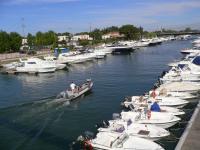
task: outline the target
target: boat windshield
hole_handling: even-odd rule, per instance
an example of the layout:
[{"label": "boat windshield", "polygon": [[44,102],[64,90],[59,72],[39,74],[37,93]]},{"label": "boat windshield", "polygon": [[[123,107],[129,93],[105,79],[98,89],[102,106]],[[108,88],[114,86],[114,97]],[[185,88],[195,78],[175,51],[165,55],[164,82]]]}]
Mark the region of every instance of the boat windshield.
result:
[{"label": "boat windshield", "polygon": [[196,65],[200,65],[200,56],[198,56],[191,62]]},{"label": "boat windshield", "polygon": [[115,141],[112,145],[112,147],[122,148],[124,143],[125,143],[126,140],[127,142],[128,136],[127,134],[122,134],[124,135],[119,136],[116,141],[116,143]]},{"label": "boat windshield", "polygon": [[36,64],[36,62],[27,62],[27,64]]}]

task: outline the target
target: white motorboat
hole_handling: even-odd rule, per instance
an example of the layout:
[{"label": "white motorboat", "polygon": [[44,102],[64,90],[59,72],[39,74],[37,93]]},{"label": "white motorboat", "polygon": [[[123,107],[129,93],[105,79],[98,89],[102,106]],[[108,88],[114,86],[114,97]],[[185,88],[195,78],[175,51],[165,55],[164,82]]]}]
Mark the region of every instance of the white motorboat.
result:
[{"label": "white motorboat", "polygon": [[55,63],[54,63],[50,61],[45,61],[38,58],[27,58],[29,59],[25,60],[20,59],[20,66],[17,66],[16,69],[17,72],[26,73],[42,73],[55,72],[56,68],[56,67]]},{"label": "white motorboat", "polygon": [[156,143],[152,142],[152,141],[137,137],[133,136],[128,136],[127,134],[123,133],[119,133],[103,132],[99,132],[96,136],[96,138],[92,140],[87,141],[86,143],[94,149],[103,150],[128,150],[126,149],[135,150],[164,150],[161,146]]},{"label": "white motorboat", "polygon": [[175,93],[180,92],[178,93],[182,92],[193,93],[197,93],[200,89],[200,85],[194,83],[180,82],[171,82],[173,83],[168,83],[160,85],[156,90],[158,90],[159,91],[164,89],[168,92]]},{"label": "white motorboat", "polygon": [[200,42],[200,38],[198,38],[191,43],[195,44],[199,44]]},{"label": "white motorboat", "polygon": [[[162,106],[160,106],[161,111],[159,112],[165,113],[169,113],[175,116],[180,116],[185,114],[185,112],[183,110],[172,107]],[[151,111],[153,111],[152,109]]]},{"label": "white motorboat", "polygon": [[65,68],[66,68],[66,64],[63,64],[58,61],[56,57],[52,56],[47,56],[43,58],[45,59],[44,60],[52,62],[54,62],[56,66],[56,70],[61,70]]},{"label": "white motorboat", "polygon": [[180,118],[169,113],[165,113],[149,111],[145,112],[146,111],[138,112],[134,112],[130,111],[128,112],[121,112],[121,119],[126,121],[130,120],[134,123],[148,124],[152,124],[162,128],[167,128],[171,127],[177,123],[181,120]]},{"label": "white motorboat", "polygon": [[184,82],[196,82],[200,81],[200,71],[199,74],[195,73],[195,75],[193,72],[188,66],[184,65],[178,65],[178,67],[173,67],[166,73],[160,78],[160,81],[162,81],[162,83],[173,82],[183,81]]},{"label": "white motorboat", "polygon": [[150,140],[155,141],[168,136],[170,135],[169,131],[166,130],[162,128],[158,127],[157,126],[148,124],[149,125],[144,124],[132,123],[132,120],[126,121],[119,119],[117,120],[111,120],[108,122],[109,124],[106,128],[102,127],[97,130],[100,132],[114,132],[121,133],[125,132],[126,133],[130,136],[135,136],[143,138]]},{"label": "white motorboat", "polygon": [[94,49],[100,51],[106,54],[111,54],[113,50],[113,49],[108,46],[104,45],[103,46],[97,47]]},{"label": "white motorboat", "polygon": [[95,50],[91,50],[91,52],[93,52],[95,56],[96,59],[102,59],[106,57],[106,52],[101,50],[93,49]]},{"label": "white motorboat", "polygon": [[75,63],[80,63],[94,59],[96,56],[94,53],[85,53],[76,52],[72,53],[67,54],[69,53],[67,53],[59,54],[58,58],[59,62],[72,64]]},{"label": "white motorboat", "polygon": [[[175,97],[186,100],[193,99],[197,98],[198,96],[198,94],[193,94],[185,92],[173,92],[167,91],[164,87],[163,89],[159,90],[161,91],[155,90],[156,95],[160,96],[169,97]],[[148,92],[150,93],[153,91]]]},{"label": "white motorboat", "polygon": [[181,53],[184,54],[196,53],[200,53],[200,49],[194,48],[190,48],[192,49],[185,49],[181,50]]},{"label": "white motorboat", "polygon": [[18,62],[10,62],[12,63],[4,64],[2,65],[5,70],[15,70],[18,65],[19,67],[20,63]]},{"label": "white motorboat", "polygon": [[112,53],[115,54],[124,54],[129,53],[133,51],[132,46],[122,45],[110,45],[112,46],[107,46],[112,49]]},{"label": "white motorboat", "polygon": [[[174,107],[162,106],[161,106],[157,103],[153,104],[151,104],[150,109],[152,111],[166,113],[168,113],[176,116],[180,116],[185,114],[186,113],[182,110]],[[133,105],[129,105],[128,108],[131,110],[136,111],[140,111],[142,109],[148,109],[148,105],[149,106],[147,103],[146,107],[144,103],[143,105],[139,106],[137,104],[135,108]],[[154,106],[155,105],[157,106]]]},{"label": "white motorboat", "polygon": [[148,98],[149,97],[137,96],[133,96],[129,98],[126,98],[124,102],[123,103],[124,106],[127,107],[132,104],[135,107],[139,107],[148,105],[152,105],[155,101],[161,106],[166,106],[170,107],[181,108],[188,104],[189,102],[176,97],[171,97],[157,96],[155,99],[150,97]]}]

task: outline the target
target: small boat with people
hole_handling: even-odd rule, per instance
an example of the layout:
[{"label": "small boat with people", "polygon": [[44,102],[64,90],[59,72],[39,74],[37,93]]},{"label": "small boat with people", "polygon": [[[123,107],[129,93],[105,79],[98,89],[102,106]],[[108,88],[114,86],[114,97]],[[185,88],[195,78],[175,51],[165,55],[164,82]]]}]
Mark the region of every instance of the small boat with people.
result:
[{"label": "small boat with people", "polygon": [[59,93],[56,98],[56,101],[71,101],[81,96],[92,89],[93,85],[93,83],[91,79],[87,79],[84,83],[78,86],[79,85],[77,85],[73,82],[70,84],[70,88],[66,90]]}]

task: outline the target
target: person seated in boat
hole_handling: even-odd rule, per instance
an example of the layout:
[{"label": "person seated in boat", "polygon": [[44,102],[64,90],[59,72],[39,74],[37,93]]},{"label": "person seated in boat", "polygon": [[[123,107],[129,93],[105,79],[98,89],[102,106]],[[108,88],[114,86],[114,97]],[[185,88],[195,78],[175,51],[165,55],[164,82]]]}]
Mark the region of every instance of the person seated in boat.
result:
[{"label": "person seated in boat", "polygon": [[71,82],[70,87],[71,91],[74,92],[75,92],[76,86],[77,85],[73,82]]},{"label": "person seated in boat", "polygon": [[151,106],[151,111],[157,112],[161,112],[161,110],[159,104],[155,101]]}]

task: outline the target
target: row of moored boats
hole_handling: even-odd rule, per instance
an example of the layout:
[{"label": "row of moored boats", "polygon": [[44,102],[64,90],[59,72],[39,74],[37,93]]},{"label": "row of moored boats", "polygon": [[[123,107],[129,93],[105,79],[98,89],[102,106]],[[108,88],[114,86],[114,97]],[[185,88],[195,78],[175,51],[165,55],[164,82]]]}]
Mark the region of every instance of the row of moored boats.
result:
[{"label": "row of moored boats", "polygon": [[132,52],[136,49],[143,47],[151,46],[155,45],[160,44],[165,41],[174,40],[176,39],[173,37],[167,37],[163,38],[143,39],[139,41],[119,41],[118,43],[110,44],[104,44],[95,48],[76,51],[71,51],[64,53],[59,54],[57,57],[51,56],[46,56],[42,59],[38,58],[19,59],[19,61],[6,64],[3,65],[5,72],[13,71],[17,73],[42,73],[55,72],[56,70],[60,70],[66,68],[66,64],[70,64],[83,63],[87,61],[91,61],[95,59],[100,59],[104,58],[109,54],[115,54],[128,53]]},{"label": "row of moored boats", "polygon": [[[187,55],[184,61],[188,61],[184,65],[191,67],[184,72],[185,69],[181,68],[179,64],[181,64],[183,60],[177,61],[175,66],[174,64],[169,71],[164,73],[157,83],[155,84],[153,89],[146,93],[140,96],[134,96],[126,97],[121,104],[126,107],[128,111],[123,111],[119,114],[115,113],[113,115],[113,119],[108,121],[104,121],[96,126],[98,128],[98,132],[95,137],[91,137],[90,134],[85,135],[77,138],[82,141],[85,147],[91,149],[114,150],[123,150],[127,149],[134,150],[163,150],[164,148],[156,142],[161,139],[166,138],[170,136],[169,128],[180,122],[182,117],[186,113],[181,109],[189,104],[193,100],[199,97],[200,86],[199,82],[193,82],[193,77],[197,78],[200,74],[200,70],[197,69],[200,65],[197,64],[198,60],[194,59],[200,59],[200,55],[195,52],[195,56],[191,59],[187,60],[187,58],[191,56],[191,54]],[[171,73],[176,69],[176,74]],[[187,75],[187,80],[184,80],[183,76],[186,77]],[[182,79],[178,81],[178,77]],[[167,80],[164,79],[168,76]]]}]

